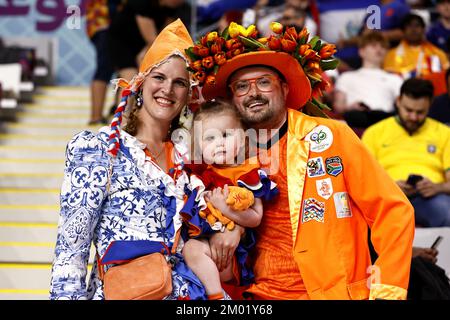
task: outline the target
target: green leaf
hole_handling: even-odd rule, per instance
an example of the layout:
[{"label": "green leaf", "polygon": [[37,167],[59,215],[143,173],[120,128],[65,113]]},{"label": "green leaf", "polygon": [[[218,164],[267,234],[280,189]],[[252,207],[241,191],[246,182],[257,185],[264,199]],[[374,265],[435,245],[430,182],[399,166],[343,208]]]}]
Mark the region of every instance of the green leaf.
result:
[{"label": "green leaf", "polygon": [[198,60],[199,58],[195,55],[193,51],[193,47],[189,47],[188,49],[185,49],[185,52],[192,61]]},{"label": "green leaf", "polygon": [[212,71],[214,75],[216,75],[220,67],[219,65],[214,65],[213,70],[214,71]]},{"label": "green leaf", "polygon": [[321,69],[325,71],[327,70],[331,70],[336,69],[336,68],[339,64],[339,60],[337,59],[332,59],[330,60],[325,60],[327,61],[322,60],[320,63],[320,65]]},{"label": "green leaf", "polygon": [[319,51],[322,44],[321,40],[319,39],[315,45],[311,47],[314,49],[312,50]]},{"label": "green leaf", "polygon": [[310,44],[311,48],[314,48],[315,47],[317,43],[320,39],[318,36],[315,36],[307,43]]},{"label": "green leaf", "polygon": [[226,40],[230,39],[229,38],[229,27],[226,27],[223,31],[221,35],[221,37],[222,37]]},{"label": "green leaf", "polygon": [[261,48],[265,47],[264,46],[264,45],[256,40],[251,38],[247,38],[242,36],[238,36],[238,37],[244,45],[246,47],[248,47],[252,49]]},{"label": "green leaf", "polygon": [[321,109],[324,110],[331,110],[331,108],[327,105],[321,102],[315,98],[312,98],[312,102],[316,105]]}]

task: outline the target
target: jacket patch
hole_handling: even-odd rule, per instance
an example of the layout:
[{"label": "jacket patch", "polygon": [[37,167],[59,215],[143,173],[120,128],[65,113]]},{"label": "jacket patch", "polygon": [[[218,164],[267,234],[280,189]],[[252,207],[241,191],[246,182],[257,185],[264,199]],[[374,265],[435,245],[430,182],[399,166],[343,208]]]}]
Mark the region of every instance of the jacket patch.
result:
[{"label": "jacket patch", "polygon": [[332,183],[331,178],[327,178],[325,179],[317,180],[316,182],[316,186],[318,195],[325,199],[329,199],[333,193],[333,187]]},{"label": "jacket patch", "polygon": [[305,200],[304,199],[303,206],[302,219],[302,223],[305,223],[314,220],[318,222],[324,222],[325,203],[319,201],[313,198],[309,198]]},{"label": "jacket patch", "polygon": [[326,159],[325,164],[326,162],[326,172],[331,175],[336,177],[337,176],[343,171],[343,166],[341,158],[337,156],[333,157],[331,157]]},{"label": "jacket patch", "polygon": [[307,135],[305,139],[310,142],[310,150],[314,152],[322,152],[326,150],[332,145],[333,139],[333,135],[330,129],[324,125],[320,125],[315,128]]},{"label": "jacket patch", "polygon": [[336,212],[337,218],[343,218],[352,217],[352,214],[348,199],[348,193],[346,192],[338,192],[333,195]]},{"label": "jacket patch", "polygon": [[308,177],[314,177],[321,176],[325,175],[325,172],[324,165],[322,157],[315,157],[317,158],[312,158],[308,160],[307,165],[307,173]]}]

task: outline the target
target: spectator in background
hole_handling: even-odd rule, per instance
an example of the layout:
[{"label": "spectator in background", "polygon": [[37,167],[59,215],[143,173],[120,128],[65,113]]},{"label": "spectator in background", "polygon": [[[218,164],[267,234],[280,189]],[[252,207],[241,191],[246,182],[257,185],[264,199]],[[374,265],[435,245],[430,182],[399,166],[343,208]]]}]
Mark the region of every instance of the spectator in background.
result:
[{"label": "spectator in background", "polygon": [[263,36],[268,36],[271,32],[269,26],[271,21],[276,21],[282,23],[283,25],[296,27],[297,31],[300,31],[303,27],[307,28],[311,36],[314,36],[318,34],[319,28],[318,24],[319,22],[318,11],[316,3],[314,0],[286,0],[284,4],[273,9],[274,10],[268,11],[265,6],[257,11],[257,26]]},{"label": "spectator in background", "polygon": [[92,79],[90,88],[91,96],[91,109],[90,118],[88,124],[90,125],[101,124],[106,124],[107,120],[103,116],[103,112],[108,84],[114,72],[108,49],[108,28],[110,23],[110,19],[108,9],[107,0],[88,0],[86,3],[86,27],[87,34],[93,44],[94,44],[96,56],[96,68]]},{"label": "spectator in background", "polygon": [[400,74],[405,79],[412,77],[426,76],[432,73],[436,73],[449,68],[449,62],[446,55],[443,51],[426,40],[425,35],[425,22],[420,16],[413,14],[409,14],[405,18],[402,24],[402,28],[404,32],[404,38],[399,45],[388,52],[384,61],[384,70]]},{"label": "spectator in background", "polygon": [[436,46],[445,52],[449,53],[448,48],[446,43],[450,36],[450,0],[437,0],[436,8],[439,14],[439,18],[430,28],[427,33],[427,39]]},{"label": "spectator in background", "polygon": [[[389,116],[394,110],[394,103],[399,94],[402,83],[402,79],[397,75],[391,74],[382,69],[382,64],[389,45],[387,40],[382,33],[375,31],[366,34],[360,39],[359,48],[359,54],[362,60],[362,66],[359,70],[343,72],[337,79],[335,86],[334,111],[343,114],[350,111],[355,111],[352,116],[359,115],[361,123],[353,124],[349,123],[350,126],[362,127],[366,127],[380,120]],[[372,111],[377,111],[374,113],[369,113]]]},{"label": "spectator in background", "polygon": [[[184,0],[122,0],[117,7],[115,14],[111,18],[109,45],[112,56],[113,64],[121,77],[129,81],[137,72],[137,68],[143,56],[158,34],[165,26],[176,19],[177,15],[177,9],[184,4]],[[187,26],[188,24],[184,21]]]},{"label": "spectator in background", "polygon": [[450,127],[450,71],[450,67],[446,72],[445,76],[447,89],[447,92],[435,98],[430,108],[429,117],[439,121],[446,124]]},{"label": "spectator in background", "polygon": [[[427,117],[433,95],[433,87],[430,81],[416,78],[412,78],[404,82],[401,88],[400,96],[397,100],[398,115],[384,120],[370,127],[364,132],[362,140],[380,163],[408,197],[415,209],[416,224],[426,227],[435,227],[450,226],[450,128],[435,120]],[[408,178],[412,174],[417,175],[422,178]]]},{"label": "spectator in background", "polygon": [[358,68],[361,62],[358,55],[358,49],[357,47],[361,37],[367,33],[370,33],[374,28],[383,34],[383,36],[389,41],[389,47],[393,47],[399,43],[403,36],[403,32],[401,29],[401,21],[410,11],[409,7],[403,0],[380,0],[380,25],[372,25],[373,17],[373,13],[368,13],[364,18],[360,29],[357,35],[352,36],[348,38],[340,38],[337,43],[338,51],[337,56],[341,58],[353,68]]}]

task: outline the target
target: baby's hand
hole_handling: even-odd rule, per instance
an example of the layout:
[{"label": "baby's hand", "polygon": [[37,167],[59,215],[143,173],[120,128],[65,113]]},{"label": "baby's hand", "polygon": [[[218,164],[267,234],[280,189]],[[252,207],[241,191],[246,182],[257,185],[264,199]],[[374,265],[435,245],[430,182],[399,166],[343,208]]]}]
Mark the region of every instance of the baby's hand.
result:
[{"label": "baby's hand", "polygon": [[214,207],[221,211],[222,213],[226,210],[227,210],[228,206],[226,203],[226,199],[227,199],[229,192],[228,187],[226,184],[223,189],[219,187],[212,190],[210,194],[208,195],[208,199]]}]

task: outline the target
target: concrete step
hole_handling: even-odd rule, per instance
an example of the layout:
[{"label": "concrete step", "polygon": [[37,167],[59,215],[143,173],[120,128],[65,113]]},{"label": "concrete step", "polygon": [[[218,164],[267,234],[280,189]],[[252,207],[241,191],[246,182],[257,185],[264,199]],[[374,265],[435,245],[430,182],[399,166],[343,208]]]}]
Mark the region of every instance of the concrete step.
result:
[{"label": "concrete step", "polygon": [[19,222],[42,223],[57,223],[59,218],[59,212],[60,208],[59,204],[49,205],[34,205],[12,204],[7,205],[3,204],[0,204],[0,221],[5,222]]},{"label": "concrete step", "polygon": [[47,161],[52,162],[58,160],[64,160],[65,154],[65,146],[61,147],[44,150],[40,150],[37,146],[36,148],[37,152],[33,150],[28,150],[24,145],[21,149],[17,146],[10,147],[0,146],[0,162],[9,162],[17,160],[19,162],[43,162]]},{"label": "concrete step", "polygon": [[41,174],[37,173],[0,173],[0,188],[23,188],[27,189],[31,188],[52,189],[60,189],[63,181],[63,170],[58,173],[45,173]]},{"label": "concrete step", "polygon": [[59,205],[59,189],[32,189],[10,188],[0,188],[0,205],[15,205],[19,204],[24,205]]},{"label": "concrete step", "polygon": [[41,161],[29,162],[23,159],[0,159],[0,173],[12,173],[16,172],[18,173],[25,172],[48,173],[63,173],[64,169],[64,159],[48,159],[48,161]]},{"label": "concrete step", "polygon": [[89,116],[87,113],[81,116],[75,115],[62,116],[58,115],[36,114],[31,114],[20,112],[16,114],[17,121],[24,124],[35,124],[46,123],[50,122],[57,125],[66,124],[71,126],[74,125],[78,125],[81,127],[87,127],[87,124]]},{"label": "concrete step", "polygon": [[49,292],[51,275],[51,264],[22,264],[0,263],[0,300],[48,300],[49,296]]},{"label": "concrete step", "polygon": [[0,138],[0,146],[14,146],[19,147],[20,145],[22,149],[26,150],[28,146],[51,147],[65,147],[71,138],[73,136],[63,137],[55,137],[52,139],[40,139],[37,135],[34,137],[30,135],[19,135],[15,136],[11,135],[7,136],[3,133],[4,138]]},{"label": "concrete step", "polygon": [[[0,300],[49,300],[49,294],[52,264],[30,264],[8,263],[0,263]],[[92,265],[88,265],[88,277],[92,268]]]},{"label": "concrete step", "polygon": [[[0,243],[4,246],[8,245],[15,246],[30,246],[34,245],[43,247],[48,246],[53,246],[56,240],[57,228],[56,224],[38,223],[29,223],[7,222],[0,222]],[[15,261],[13,260],[8,260],[2,257],[3,261]]]}]

